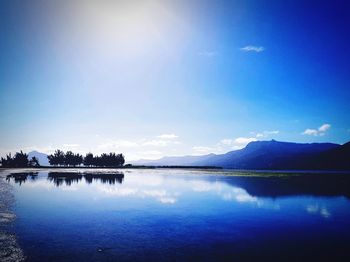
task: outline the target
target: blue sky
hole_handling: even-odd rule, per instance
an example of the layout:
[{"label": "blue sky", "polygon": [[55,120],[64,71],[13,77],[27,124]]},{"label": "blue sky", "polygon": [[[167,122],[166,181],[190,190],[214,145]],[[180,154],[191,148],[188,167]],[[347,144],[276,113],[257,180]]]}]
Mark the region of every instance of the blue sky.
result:
[{"label": "blue sky", "polygon": [[0,154],[23,149],[27,151],[34,149],[48,153],[57,148],[84,153],[90,151],[97,153],[113,151],[124,153],[129,160],[141,158],[156,158],[166,155],[221,153],[240,148],[250,141],[275,139],[283,141],[344,143],[350,140],[350,50],[349,17],[350,5],[348,1],[103,1],[31,1],[1,0],[0,5],[0,137]]}]

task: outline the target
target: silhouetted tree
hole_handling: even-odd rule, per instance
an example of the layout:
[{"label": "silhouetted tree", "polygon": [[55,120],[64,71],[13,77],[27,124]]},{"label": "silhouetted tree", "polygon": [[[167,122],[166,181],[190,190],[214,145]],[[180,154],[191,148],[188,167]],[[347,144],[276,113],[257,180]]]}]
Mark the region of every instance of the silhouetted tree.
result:
[{"label": "silhouetted tree", "polygon": [[117,163],[118,166],[123,166],[125,162],[125,159],[123,154],[118,154],[117,157],[117,161],[118,165]]},{"label": "silhouetted tree", "polygon": [[74,153],[71,151],[67,151],[65,155],[64,162],[65,165],[69,166],[73,166],[74,164]]},{"label": "silhouetted tree", "polygon": [[38,160],[34,155],[29,161],[29,163],[28,163],[30,167],[39,167],[40,165]]},{"label": "silhouetted tree", "polygon": [[123,166],[125,162],[124,156],[121,154],[112,153],[112,152],[108,154],[104,153],[99,156],[95,156],[91,153],[87,153],[85,157],[79,154],[75,154],[71,151],[64,152],[57,149],[54,154],[48,156],[49,161],[50,165],[54,165],[77,166],[84,164],[85,166],[108,167],[116,167]]},{"label": "silhouetted tree", "polygon": [[94,157],[94,161],[93,161],[95,166],[108,167],[115,167],[122,166],[125,162],[124,156],[121,154],[110,153],[108,154],[104,153],[100,156]]},{"label": "silhouetted tree", "polygon": [[7,156],[6,154],[6,158],[1,157],[3,158],[1,158],[2,167],[14,167],[12,155],[11,157],[11,153],[10,152]]},{"label": "silhouetted tree", "polygon": [[20,152],[16,152],[16,153],[13,159],[14,167],[27,167],[28,165],[28,156],[27,154],[22,152],[21,150]]},{"label": "silhouetted tree", "polygon": [[6,160],[5,158],[1,158],[1,163],[3,167],[18,167],[16,168],[24,167],[28,167],[28,163],[29,163],[28,159],[28,155],[22,151],[18,152],[17,151],[14,157],[13,156],[12,158],[11,153],[6,156]]},{"label": "silhouetted tree", "polygon": [[54,165],[55,166],[60,165],[64,165],[65,163],[65,156],[64,152],[60,150],[57,150],[53,153],[55,154],[52,154],[47,157],[49,161],[50,165]]},{"label": "silhouetted tree", "polygon": [[76,165],[80,166],[83,162],[83,156],[79,154],[75,154],[73,158],[74,160],[73,166],[77,166]]},{"label": "silhouetted tree", "polygon": [[86,166],[92,166],[94,163],[94,157],[92,153],[87,153],[85,157],[84,158],[83,164]]}]

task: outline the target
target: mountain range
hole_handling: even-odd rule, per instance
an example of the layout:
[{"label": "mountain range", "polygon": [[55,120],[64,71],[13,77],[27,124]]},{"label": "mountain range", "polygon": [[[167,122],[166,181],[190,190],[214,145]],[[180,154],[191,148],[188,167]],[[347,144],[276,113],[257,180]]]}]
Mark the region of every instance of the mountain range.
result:
[{"label": "mountain range", "polygon": [[[269,141],[258,141],[250,142],[245,148],[228,152],[224,154],[210,154],[198,156],[185,156],[165,157],[155,160],[139,160],[130,163],[134,165],[157,166],[214,166],[223,168],[242,169],[252,170],[256,169],[269,170],[321,170],[350,170],[350,142],[341,145],[332,143],[301,143],[283,142],[273,140]],[[49,166],[47,155],[36,151],[28,153],[30,159],[33,155],[38,158],[40,165],[45,166]]]},{"label": "mountain range", "polygon": [[243,149],[233,151],[223,154],[211,154],[200,156],[190,156],[166,157],[156,160],[141,160],[133,162],[134,165],[161,166],[175,165],[182,166],[215,166],[224,168],[243,169],[279,169],[283,170],[290,169],[319,169],[350,170],[350,142],[342,145],[331,143],[301,143],[281,142],[273,140],[269,141],[257,141],[251,142]]}]

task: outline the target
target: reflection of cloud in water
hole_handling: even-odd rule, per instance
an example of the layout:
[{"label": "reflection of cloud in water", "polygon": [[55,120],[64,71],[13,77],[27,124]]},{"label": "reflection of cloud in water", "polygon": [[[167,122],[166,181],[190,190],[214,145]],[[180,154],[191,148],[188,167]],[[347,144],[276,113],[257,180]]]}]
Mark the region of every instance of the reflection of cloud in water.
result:
[{"label": "reflection of cloud in water", "polygon": [[70,185],[72,186],[67,186],[59,188],[63,191],[77,191],[79,188],[75,185]]},{"label": "reflection of cloud in water", "polygon": [[223,195],[223,199],[226,200],[231,200],[239,202],[257,202],[258,199],[255,197],[249,195],[246,191],[242,189],[238,190],[235,189],[230,192],[224,193]]},{"label": "reflection of cloud in water", "polygon": [[116,187],[110,187],[102,185],[98,185],[97,188],[97,189],[106,194],[112,196],[121,196],[121,197],[125,196],[129,196],[136,195],[138,191],[138,189],[136,188],[132,188],[122,187],[124,188]]},{"label": "reflection of cloud in water", "polygon": [[56,187],[53,183],[48,183],[46,180],[38,179],[34,182],[30,183],[26,183],[25,182],[24,187],[31,188],[43,188],[47,190],[51,190]]},{"label": "reflection of cloud in water", "polygon": [[325,218],[329,218],[331,215],[331,214],[327,208],[325,207],[319,207],[319,205],[317,204],[313,205],[309,205],[306,207],[306,211],[311,214],[319,214]]},{"label": "reflection of cloud in water", "polygon": [[166,195],[166,191],[164,190],[145,190],[142,192],[146,195],[152,196],[155,197],[161,197]]},{"label": "reflection of cloud in water", "polygon": [[167,204],[174,204],[177,200],[176,198],[170,197],[162,197],[160,199],[159,197],[159,201],[162,203]]},{"label": "reflection of cloud in water", "polygon": [[218,191],[222,190],[222,188],[221,184],[215,181],[216,182],[198,181],[193,181],[191,182],[192,186],[192,190],[196,192],[203,192],[214,191]]},{"label": "reflection of cloud in water", "polygon": [[328,210],[329,209],[323,208],[322,208],[320,213],[321,213],[322,216],[326,218],[330,217],[331,214],[330,213]]},{"label": "reflection of cloud in water", "polygon": [[144,174],[146,175],[145,179],[140,179],[140,177],[138,176],[131,175],[127,176],[127,182],[134,185],[147,186],[159,186],[163,184],[164,182],[164,178],[161,176],[152,176]]},{"label": "reflection of cloud in water", "polygon": [[193,181],[191,182],[192,188],[192,190],[196,192],[211,192],[215,193],[220,196],[223,200],[229,201],[244,202],[258,202],[258,198],[251,195],[247,193],[247,191],[242,188],[235,187],[229,186],[223,183],[215,181],[216,182],[200,181]]},{"label": "reflection of cloud in water", "polygon": [[177,200],[176,196],[180,194],[178,193],[170,193],[165,190],[140,190],[139,188],[129,187],[113,187],[102,185],[98,185],[97,188],[100,192],[102,192],[107,195],[111,196],[124,197],[132,197],[145,198],[147,197],[154,198],[158,201],[164,204],[173,204],[178,201]]}]

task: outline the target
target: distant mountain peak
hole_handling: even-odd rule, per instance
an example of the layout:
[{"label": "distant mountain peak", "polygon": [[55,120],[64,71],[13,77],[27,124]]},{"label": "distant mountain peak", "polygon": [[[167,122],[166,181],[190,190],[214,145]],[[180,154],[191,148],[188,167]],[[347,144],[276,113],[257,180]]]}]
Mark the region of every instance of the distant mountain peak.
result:
[{"label": "distant mountain peak", "polygon": [[28,156],[29,158],[36,157],[38,160],[40,165],[44,166],[48,166],[49,164],[47,157],[47,154],[39,152],[35,150],[34,150],[30,152],[29,151]]}]

